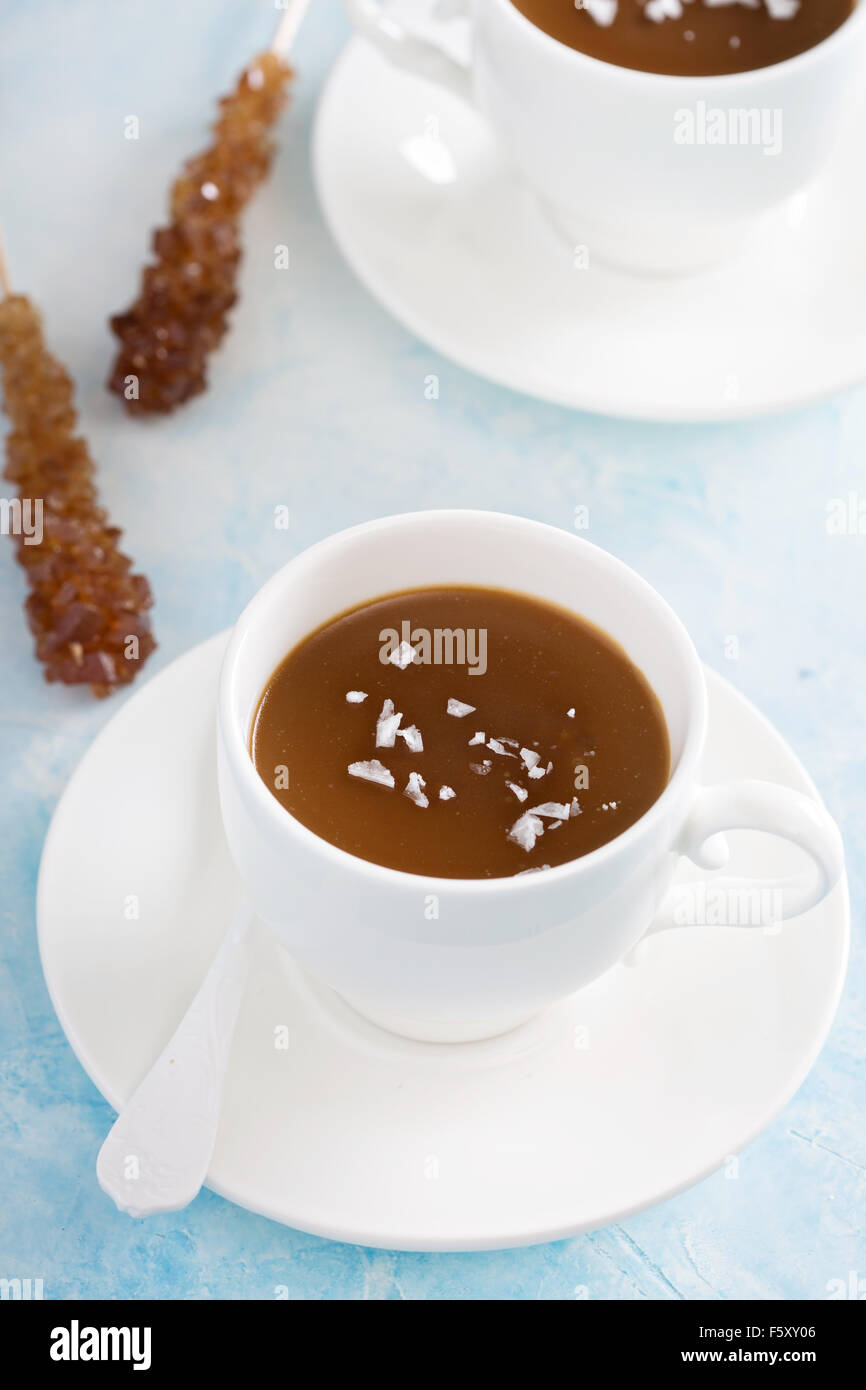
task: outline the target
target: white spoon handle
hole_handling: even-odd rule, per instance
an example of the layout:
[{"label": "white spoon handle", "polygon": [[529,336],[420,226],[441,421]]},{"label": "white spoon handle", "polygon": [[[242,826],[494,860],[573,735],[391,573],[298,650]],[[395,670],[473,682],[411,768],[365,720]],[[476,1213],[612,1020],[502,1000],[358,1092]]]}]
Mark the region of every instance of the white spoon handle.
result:
[{"label": "white spoon handle", "polygon": [[250,909],[242,902],[200,988],[178,1028],[112,1127],[97,1157],[97,1174],[100,1185],[122,1211],[134,1216],[178,1210],[194,1199],[205,1179],[212,1154],[219,1120],[224,1076],[247,973]]}]

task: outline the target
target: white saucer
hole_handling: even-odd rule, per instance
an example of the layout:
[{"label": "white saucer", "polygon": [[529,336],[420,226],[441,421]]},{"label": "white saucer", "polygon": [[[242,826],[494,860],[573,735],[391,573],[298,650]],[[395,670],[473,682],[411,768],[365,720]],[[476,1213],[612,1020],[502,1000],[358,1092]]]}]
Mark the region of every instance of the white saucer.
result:
[{"label": "white saucer", "polygon": [[709,273],[676,279],[640,277],[603,268],[574,269],[573,250],[552,231],[532,196],[514,175],[483,120],[453,95],[396,70],[364,41],[355,38],[338,60],[321,98],[314,138],[314,171],[322,210],[339,247],[362,282],[401,323],[444,355],[496,382],[561,404],[623,417],[688,421],[739,418],[794,407],[866,379],[866,187],[861,153],[866,140],[866,106],[842,142],[820,187],[766,222],[740,257]]},{"label": "white saucer", "polygon": [[[459,1046],[405,1042],[363,1021],[329,992],[310,983],[261,925],[255,931],[250,976],[229,1069],[222,1122],[208,1185],[229,1199],[286,1224],[336,1239],[398,1249],[478,1249],[547,1241],[614,1222],[695,1182],[749,1142],[789,1100],[814,1062],[833,1019],[845,968],[848,934],[847,886],[841,883],[823,906],[776,934],[718,929],[673,931],[648,943],[638,967],[617,967],[594,986],[504,1038]],[[88,1074],[115,1108],[130,1095],[186,1009],[229,921],[236,885],[221,832],[215,779],[214,700],[225,636],[217,636],[174,663],[127,701],[87,753],[62,797],[47,838],[39,879],[38,926],[44,972],[61,1024]],[[761,716],[721,678],[710,674],[711,732],[704,773],[712,779],[749,773],[815,792],[793,754]],[[758,834],[731,836],[734,874],[788,872],[792,851]],[[282,1027],[288,1028],[288,1049],[274,1045]]]}]

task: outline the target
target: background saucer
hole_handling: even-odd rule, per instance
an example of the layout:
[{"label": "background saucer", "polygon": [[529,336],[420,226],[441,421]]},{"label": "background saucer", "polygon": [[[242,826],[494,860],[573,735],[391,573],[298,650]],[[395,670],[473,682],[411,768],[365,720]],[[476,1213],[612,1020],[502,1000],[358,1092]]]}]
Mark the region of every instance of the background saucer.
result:
[{"label": "background saucer", "polygon": [[820,186],[765,223],[741,256],[708,273],[680,278],[632,276],[603,268],[575,269],[572,250],[556,237],[479,116],[446,91],[396,70],[363,40],[353,39],[333,68],[319,107],[314,143],[314,170],[320,203],[335,240],[359,278],[398,320],[438,351],[495,382],[562,404],[622,417],[684,421],[733,419],[774,412],[822,397],[866,378],[866,179],[863,175],[866,103],[840,143]]},{"label": "background saucer", "polygon": [[[395,1249],[479,1249],[546,1241],[610,1223],[678,1191],[737,1153],[787,1102],[812,1065],[831,1024],[845,968],[848,933],[847,887],[843,882],[822,906],[776,935],[718,930],[673,932],[650,943],[638,968],[617,968],[591,987],[503,1039],[465,1046],[434,1046],[398,1040],[363,1022],[329,993],[309,983],[263,928],[255,936],[249,981],[230,1063],[223,1115],[208,1186],[244,1207],[318,1235]],[[64,792],[47,838],[39,879],[38,924],[43,969],[59,1019],[84,1068],[115,1109],[129,1096],[184,1012],[226,927],[236,888],[219,821],[214,764],[214,699],[224,636],[218,636],[175,662],[127,701],[93,744]],[[758,713],[721,678],[709,673],[711,721],[704,776],[763,775],[813,793],[812,785],[789,748]],[[765,875],[794,868],[793,851],[758,834],[732,835],[734,873]],[[288,1029],[288,1049],[275,1045],[282,1028]]]}]

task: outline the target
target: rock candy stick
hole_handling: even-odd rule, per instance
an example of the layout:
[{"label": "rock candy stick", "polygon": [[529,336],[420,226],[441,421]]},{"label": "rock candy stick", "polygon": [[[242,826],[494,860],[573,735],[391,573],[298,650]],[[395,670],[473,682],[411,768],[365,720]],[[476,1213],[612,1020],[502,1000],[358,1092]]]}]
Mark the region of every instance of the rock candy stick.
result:
[{"label": "rock candy stick", "polygon": [[240,215],[256,188],[267,178],[273,153],[272,129],[285,104],[292,71],[285,59],[309,0],[290,0],[269,51],[257,56],[241,76],[233,93],[222,99],[211,146],[188,162],[171,190],[171,223],[153,233],[152,247],[156,260],[144,269],[138,298],[127,311],[110,319],[110,325],[121,344],[107,384],[132,414],[168,413],[206,388],[207,358],[226,332],[228,313],[237,299],[236,278],[241,256]]},{"label": "rock candy stick", "polygon": [[75,433],[74,387],[70,376],[45,347],[39,314],[26,297],[9,293],[4,270],[0,267],[4,296],[0,301],[0,368],[3,385],[3,408],[11,426],[6,438],[6,477],[15,485],[17,510],[6,498],[5,505],[17,546],[17,557],[25,572],[30,591],[25,610],[47,681],[89,685],[97,697],[131,681],[155,647],[148,615],[153,600],[147,578],[131,572],[131,561],[118,547],[121,532],[111,524],[97,497],[93,465],[85,439]]}]

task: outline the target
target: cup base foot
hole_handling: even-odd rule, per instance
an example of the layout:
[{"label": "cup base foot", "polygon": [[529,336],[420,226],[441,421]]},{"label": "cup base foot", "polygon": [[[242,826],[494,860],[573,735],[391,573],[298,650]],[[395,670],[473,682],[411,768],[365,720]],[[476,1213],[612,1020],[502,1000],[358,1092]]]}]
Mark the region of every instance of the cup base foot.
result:
[{"label": "cup base foot", "polygon": [[587,266],[593,263],[638,276],[661,277],[678,277],[698,274],[719,265],[741,253],[762,224],[760,217],[751,221],[709,226],[684,231],[682,220],[672,220],[650,227],[633,218],[603,219],[555,203],[537,194],[536,201],[546,221],[560,240],[571,246],[576,266],[582,256]]},{"label": "cup base foot", "polygon": [[338,995],[340,999],[362,1018],[387,1032],[400,1037],[423,1042],[456,1044],[489,1040],[506,1034],[525,1024],[534,1016],[533,1012],[481,1020],[444,1021],[410,1017],[379,1011],[346,995]]}]

